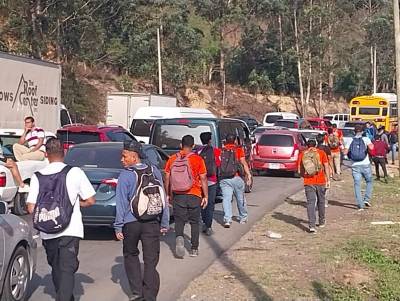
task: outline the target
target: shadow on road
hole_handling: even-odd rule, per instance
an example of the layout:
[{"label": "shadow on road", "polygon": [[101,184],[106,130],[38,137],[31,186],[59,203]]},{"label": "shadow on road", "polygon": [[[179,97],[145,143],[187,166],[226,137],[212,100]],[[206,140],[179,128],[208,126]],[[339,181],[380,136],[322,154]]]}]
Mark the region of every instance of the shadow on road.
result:
[{"label": "shadow on road", "polygon": [[358,209],[358,208],[356,204],[344,203],[337,201],[329,200],[328,203],[329,205],[334,206],[342,207],[352,209]]},{"label": "shadow on road", "polygon": [[[36,290],[41,287],[44,287],[43,292],[48,295],[55,299],[56,295],[54,287],[52,280],[51,274],[46,274],[43,278],[36,274],[34,274],[29,290],[28,300]],[[76,273],[75,276],[75,281],[74,294],[75,300],[79,300],[80,296],[84,295],[84,290],[83,283],[87,283],[90,284],[94,283],[94,279],[84,274]],[[50,271],[50,266],[49,269]]]},{"label": "shadow on road", "polygon": [[[124,261],[123,256],[119,256],[115,258],[115,260],[116,264],[112,266],[111,271],[111,280],[112,282],[120,285],[122,290],[127,296],[131,295],[131,293],[128,280],[126,274],[124,266]],[[143,264],[141,264],[142,268],[143,271]]]},{"label": "shadow on road", "polygon": [[272,217],[276,219],[295,226],[302,230],[307,232],[308,231],[308,227],[304,225],[305,224],[303,223],[308,224],[308,221],[298,218],[294,216],[283,214],[285,213],[278,212],[274,212],[272,215]]}]

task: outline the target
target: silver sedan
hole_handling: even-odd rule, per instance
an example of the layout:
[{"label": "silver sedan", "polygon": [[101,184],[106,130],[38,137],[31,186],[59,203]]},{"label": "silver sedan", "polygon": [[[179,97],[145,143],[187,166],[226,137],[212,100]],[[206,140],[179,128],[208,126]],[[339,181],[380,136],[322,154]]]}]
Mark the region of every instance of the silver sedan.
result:
[{"label": "silver sedan", "polygon": [[36,256],[37,244],[32,235],[32,230],[26,222],[20,218],[12,214],[7,214],[6,204],[0,201],[0,301],[23,301],[27,299],[28,287],[36,267]]}]

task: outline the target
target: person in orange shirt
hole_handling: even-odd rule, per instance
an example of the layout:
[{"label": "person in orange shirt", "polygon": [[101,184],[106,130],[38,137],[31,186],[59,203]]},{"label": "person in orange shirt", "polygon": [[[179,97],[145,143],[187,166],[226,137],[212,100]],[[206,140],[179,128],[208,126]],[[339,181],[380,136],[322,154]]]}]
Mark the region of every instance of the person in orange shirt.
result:
[{"label": "person in orange shirt", "polygon": [[203,158],[192,152],[194,144],[194,139],[192,135],[187,135],[182,138],[181,145],[181,150],[176,154],[170,157],[165,168],[166,177],[165,182],[165,188],[168,197],[173,199],[173,209],[175,222],[176,244],[176,257],[183,258],[185,254],[184,239],[184,226],[188,221],[191,226],[191,250],[189,254],[192,258],[198,256],[199,238],[199,225],[201,208],[206,208],[208,201],[208,190],[207,171]]},{"label": "person in orange shirt", "polygon": [[298,172],[303,177],[304,183],[304,187],[307,200],[307,211],[309,223],[309,233],[316,233],[316,209],[318,209],[319,221],[319,227],[322,228],[325,226],[325,198],[326,188],[330,188],[329,171],[329,162],[326,153],[322,150],[316,148],[316,142],[314,139],[310,139],[307,143],[307,149],[299,155],[298,164]]}]

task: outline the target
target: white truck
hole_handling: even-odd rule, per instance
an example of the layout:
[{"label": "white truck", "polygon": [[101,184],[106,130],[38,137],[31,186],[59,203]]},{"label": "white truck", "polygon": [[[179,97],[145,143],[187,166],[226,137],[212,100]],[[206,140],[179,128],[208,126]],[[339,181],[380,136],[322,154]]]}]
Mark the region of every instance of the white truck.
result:
[{"label": "white truck", "polygon": [[[31,115],[35,120],[36,125],[44,129],[47,136],[51,136],[59,128],[63,125],[71,123],[71,119],[69,113],[61,103],[61,66],[57,64],[4,53],[0,51],[0,155],[6,157],[12,157],[12,144],[16,143],[23,132],[24,118]],[[9,170],[4,166],[4,162],[0,161],[0,200],[7,202],[16,214],[24,214],[26,193],[19,193],[18,188]],[[23,180],[28,183],[34,172],[43,168],[49,162],[43,161],[24,161],[17,164]]]},{"label": "white truck", "polygon": [[154,106],[161,107],[177,107],[177,101],[176,97],[167,96],[161,95],[156,95],[143,93],[121,92],[113,92],[107,94],[107,106],[106,125],[118,125],[122,126],[127,129],[130,129],[133,119],[135,115],[139,108],[146,107]]}]

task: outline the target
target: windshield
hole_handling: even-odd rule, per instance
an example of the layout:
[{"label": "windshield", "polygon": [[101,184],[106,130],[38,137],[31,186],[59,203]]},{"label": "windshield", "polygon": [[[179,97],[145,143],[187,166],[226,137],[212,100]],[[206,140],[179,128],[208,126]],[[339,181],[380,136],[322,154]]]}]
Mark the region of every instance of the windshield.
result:
[{"label": "windshield", "polygon": [[319,121],[309,120],[308,121],[308,122],[311,126],[316,127],[320,126],[319,125]]},{"label": "windshield", "polygon": [[289,128],[297,128],[296,123],[297,122],[289,121],[279,120],[274,124],[277,126],[279,126]]},{"label": "windshield", "polygon": [[149,137],[150,135],[150,131],[152,123],[155,120],[136,119],[132,121],[131,132],[133,135],[138,136]]},{"label": "windshield", "polygon": [[342,129],[343,136],[346,137],[353,137],[355,136],[355,132],[354,129]]},{"label": "windshield", "polygon": [[280,115],[268,115],[265,120],[266,123],[274,123],[278,120],[284,118]]},{"label": "windshield", "polygon": [[181,148],[180,147],[182,137],[186,135],[190,135],[194,137],[195,143],[197,145],[201,145],[200,134],[204,132],[211,132],[211,128],[210,125],[200,124],[192,124],[158,124],[155,129],[153,136],[152,144],[160,147],[164,149],[173,149],[177,150]]},{"label": "windshield", "polygon": [[118,147],[95,147],[91,146],[85,147],[73,147],[68,151],[64,161],[67,164],[76,167],[88,167],[111,168],[123,168],[121,162],[122,144]]},{"label": "windshield", "polygon": [[333,116],[327,115],[329,116],[324,116],[323,118],[328,120],[332,120],[333,118]]},{"label": "windshield", "polygon": [[262,146],[274,146],[285,147],[289,147],[294,145],[293,137],[289,135],[263,135],[259,140],[258,144]]},{"label": "windshield", "polygon": [[360,107],[359,110],[359,115],[380,115],[380,108],[372,108]]},{"label": "windshield", "polygon": [[59,131],[57,132],[57,136],[61,141],[63,143],[69,142],[72,143],[77,144],[89,142],[100,142],[100,138],[98,133],[92,132],[79,132],[79,133],[64,131]]}]

